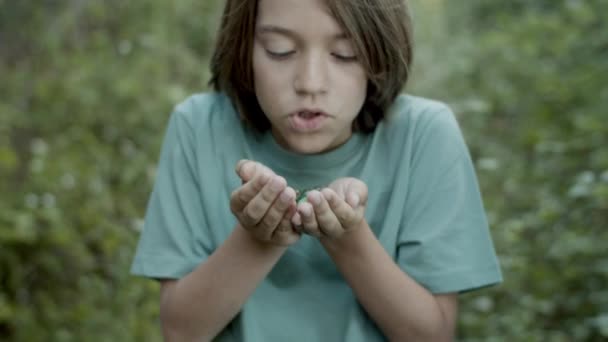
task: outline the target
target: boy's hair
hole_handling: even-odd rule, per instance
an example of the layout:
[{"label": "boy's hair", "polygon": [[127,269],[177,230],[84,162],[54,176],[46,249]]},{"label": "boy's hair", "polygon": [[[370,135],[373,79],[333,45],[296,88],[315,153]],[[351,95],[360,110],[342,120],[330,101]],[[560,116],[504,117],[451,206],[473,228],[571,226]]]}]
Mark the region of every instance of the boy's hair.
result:
[{"label": "boy's hair", "polygon": [[[360,112],[353,123],[353,131],[371,132],[385,116],[385,112],[407,82],[412,61],[412,27],[408,8],[405,0],[326,0],[327,7],[352,42],[359,61],[366,71],[368,79],[368,87],[366,99]],[[254,89],[252,63],[252,53],[258,3],[261,0],[227,0],[223,15],[215,49],[211,62],[211,79],[209,83],[217,91],[222,91],[227,94],[244,120],[259,130],[264,131],[270,128],[270,123],[258,104]]]}]

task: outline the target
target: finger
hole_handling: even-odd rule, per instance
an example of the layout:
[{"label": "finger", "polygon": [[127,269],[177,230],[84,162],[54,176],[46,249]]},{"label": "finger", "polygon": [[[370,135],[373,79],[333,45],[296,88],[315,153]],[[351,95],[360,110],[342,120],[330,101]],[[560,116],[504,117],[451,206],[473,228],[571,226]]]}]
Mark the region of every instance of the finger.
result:
[{"label": "finger", "polygon": [[[266,231],[270,230],[271,234],[274,234],[274,230],[280,228],[278,227],[290,208],[292,202],[295,202],[295,191],[291,188],[287,187],[282,191],[267,212],[260,223],[258,229],[264,230]],[[290,215],[289,219],[292,217]]]},{"label": "finger", "polygon": [[253,180],[244,184],[233,192],[231,195],[231,199],[230,203],[232,212],[236,214],[241,213],[244,209],[263,188],[267,184],[271,177],[270,173],[263,172],[255,176]]},{"label": "finger", "polygon": [[274,175],[271,169],[260,163],[251,160],[243,159],[238,162],[235,170],[237,174],[241,179],[244,183],[249,181],[253,179],[257,174],[265,171],[270,173]]},{"label": "finger", "polygon": [[285,242],[286,238],[292,236],[294,232],[291,223],[291,219],[295,213],[296,209],[294,205],[288,205],[288,206],[276,228],[272,233],[272,239],[276,241],[281,244]]},{"label": "finger", "polygon": [[341,227],[346,230],[356,224],[360,221],[359,213],[348,203],[348,197],[346,201],[340,198],[332,189],[327,188],[322,190],[322,193],[336,217],[340,223]]},{"label": "finger", "polygon": [[319,231],[314,212],[314,210],[311,204],[307,202],[303,202],[298,205],[298,212],[300,215],[302,220],[302,224],[301,228],[304,233],[320,238],[322,233]]},{"label": "finger", "polygon": [[346,201],[350,206],[350,207],[354,209],[357,208],[360,202],[360,198],[358,194],[354,192],[348,192],[346,195]]},{"label": "finger", "polygon": [[345,197],[347,202],[354,208],[358,207],[360,205],[365,205],[367,202],[368,190],[367,185],[363,182],[359,180],[355,180],[350,183],[346,192],[346,196]]},{"label": "finger", "polygon": [[245,159],[241,159],[237,164],[235,168],[235,171],[237,175],[241,178],[243,182],[246,182],[252,179],[255,175],[255,162],[250,160]]},{"label": "finger", "polygon": [[295,231],[299,232],[302,231],[302,218],[299,212],[296,211],[292,217],[291,221],[292,225],[293,226]]},{"label": "finger", "polygon": [[[235,171],[240,177],[243,173],[243,172],[247,173],[248,170],[250,165],[255,162],[247,159],[242,159],[238,161],[235,167]],[[245,167],[246,164],[248,166],[246,171]]]},{"label": "finger", "polygon": [[[308,200],[313,206],[319,229],[323,235],[330,237],[337,237],[343,234],[343,229],[338,219],[334,213],[325,197],[325,194],[315,190],[309,192],[307,195]],[[331,198],[333,191],[326,193]]]},{"label": "finger", "polygon": [[[242,219],[244,224],[254,226],[258,225],[278,196],[286,187],[286,182],[284,178],[279,176],[272,176],[270,181],[267,182],[264,186],[246,206],[243,211],[243,215]],[[266,231],[264,235],[270,237],[272,230]]]},{"label": "finger", "polygon": [[289,217],[290,217],[290,223],[292,231],[298,234],[298,236],[301,235],[302,231],[302,220],[301,216],[297,210],[297,202],[296,204],[294,200],[290,206],[290,209],[291,213]]}]

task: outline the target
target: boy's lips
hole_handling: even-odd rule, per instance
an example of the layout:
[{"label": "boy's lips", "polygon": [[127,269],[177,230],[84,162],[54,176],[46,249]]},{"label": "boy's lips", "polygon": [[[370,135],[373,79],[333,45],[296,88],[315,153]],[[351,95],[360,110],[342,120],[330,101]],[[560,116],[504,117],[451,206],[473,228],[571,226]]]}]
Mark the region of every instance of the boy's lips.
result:
[{"label": "boy's lips", "polygon": [[311,110],[303,110],[292,114],[288,116],[288,121],[290,126],[294,131],[302,133],[309,133],[320,129],[325,121],[330,116],[325,113],[321,111]]}]

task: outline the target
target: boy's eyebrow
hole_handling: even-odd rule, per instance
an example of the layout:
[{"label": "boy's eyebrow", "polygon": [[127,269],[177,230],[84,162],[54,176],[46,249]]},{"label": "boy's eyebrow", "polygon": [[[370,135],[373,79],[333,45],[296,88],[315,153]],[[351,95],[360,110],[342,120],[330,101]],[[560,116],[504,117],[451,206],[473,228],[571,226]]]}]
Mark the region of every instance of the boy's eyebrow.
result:
[{"label": "boy's eyebrow", "polygon": [[[297,33],[287,28],[275,25],[261,25],[256,28],[256,32],[259,34],[274,33],[286,36],[290,38],[297,39],[298,37]],[[344,39],[348,39],[348,37],[345,33],[341,33],[333,34],[332,39],[339,40]]]},{"label": "boy's eyebrow", "polygon": [[256,31],[261,34],[270,33],[275,33],[291,37],[291,38],[295,38],[297,35],[292,31],[286,28],[274,25],[261,25],[257,27]]}]

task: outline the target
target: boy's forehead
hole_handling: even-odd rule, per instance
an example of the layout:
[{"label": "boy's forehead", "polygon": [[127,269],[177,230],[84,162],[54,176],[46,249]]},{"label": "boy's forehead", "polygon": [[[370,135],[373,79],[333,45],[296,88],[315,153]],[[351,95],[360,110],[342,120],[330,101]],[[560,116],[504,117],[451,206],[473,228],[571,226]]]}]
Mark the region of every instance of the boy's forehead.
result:
[{"label": "boy's forehead", "polygon": [[[256,33],[261,35],[268,34],[276,34],[284,36],[291,38],[298,38],[300,34],[296,30],[288,29],[290,28],[275,25],[271,25],[259,24],[256,29]],[[327,35],[333,40],[347,40],[348,38],[347,34],[341,31],[334,33]]]},{"label": "boy's forehead", "polygon": [[342,29],[332,15],[324,0],[259,0],[256,22],[256,30],[261,33],[276,33],[288,35],[292,35],[302,31],[309,32],[314,31],[318,31],[336,38],[343,38],[344,34]]},{"label": "boy's forehead", "polygon": [[272,10],[285,12],[284,11],[288,10],[292,10],[289,12],[298,12],[303,10],[312,9],[324,11],[329,14],[330,13],[328,5],[326,0],[258,0],[258,10],[263,9],[268,12]]}]

